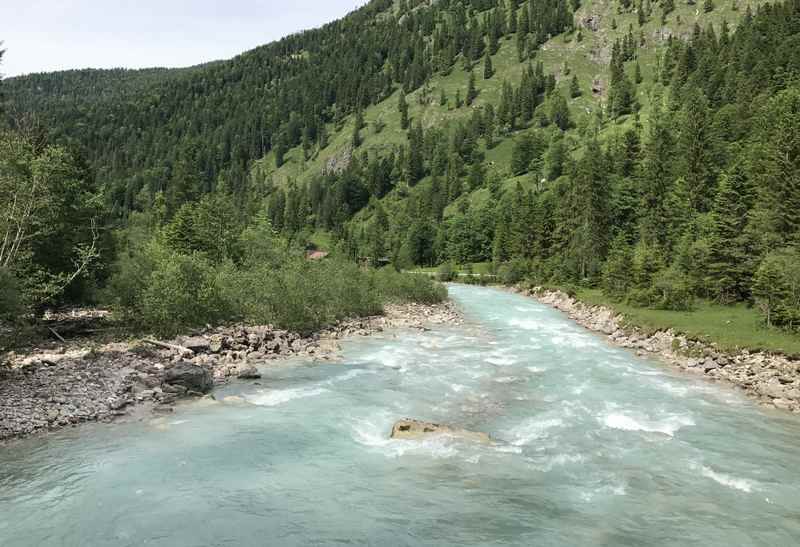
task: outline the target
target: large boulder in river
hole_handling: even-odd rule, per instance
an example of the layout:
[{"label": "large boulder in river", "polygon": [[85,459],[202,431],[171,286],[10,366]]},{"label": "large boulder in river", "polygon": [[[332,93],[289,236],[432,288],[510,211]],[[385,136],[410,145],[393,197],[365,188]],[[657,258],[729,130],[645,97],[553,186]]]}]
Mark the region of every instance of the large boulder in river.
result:
[{"label": "large boulder in river", "polygon": [[185,362],[181,362],[172,367],[166,372],[164,380],[165,384],[181,386],[190,392],[194,392],[203,394],[211,391],[213,387],[213,379],[210,372],[206,369],[200,366]]},{"label": "large boulder in river", "polygon": [[396,439],[405,439],[418,440],[433,435],[446,435],[482,443],[491,443],[491,438],[485,433],[466,430],[445,425],[411,419],[404,419],[395,423],[392,429],[391,438]]}]

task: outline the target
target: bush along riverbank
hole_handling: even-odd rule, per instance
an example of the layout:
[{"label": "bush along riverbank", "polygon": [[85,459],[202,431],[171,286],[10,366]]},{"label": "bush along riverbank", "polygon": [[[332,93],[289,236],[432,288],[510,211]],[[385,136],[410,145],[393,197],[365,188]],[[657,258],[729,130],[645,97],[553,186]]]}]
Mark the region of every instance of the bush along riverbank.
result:
[{"label": "bush along riverbank", "polygon": [[625,317],[608,307],[586,304],[559,290],[552,290],[536,287],[532,289],[516,288],[515,292],[532,297],[565,313],[572,319],[586,328],[607,335],[612,342],[623,347],[635,350],[641,355],[653,355],[683,370],[716,381],[724,381],[740,388],[763,404],[783,410],[800,413],[800,361],[782,355],[767,352],[742,350],[734,352],[721,351],[712,343],[690,339],[670,329],[647,332],[626,323]]},{"label": "bush along riverbank", "polygon": [[351,336],[366,336],[392,328],[425,328],[433,324],[458,324],[461,320],[458,310],[449,301],[436,304],[388,304],[383,315],[344,320],[333,326],[305,336],[269,325],[255,326],[242,325],[202,329],[189,336],[181,336],[167,340],[145,340],[109,343],[95,348],[82,347],[78,344],[57,346],[23,354],[9,353],[0,368],[0,441],[90,421],[109,421],[153,412],[170,413],[181,398],[206,395],[214,386],[238,378],[244,381],[257,381],[260,377],[259,369],[284,358],[295,357],[325,361],[337,360],[338,340]]}]

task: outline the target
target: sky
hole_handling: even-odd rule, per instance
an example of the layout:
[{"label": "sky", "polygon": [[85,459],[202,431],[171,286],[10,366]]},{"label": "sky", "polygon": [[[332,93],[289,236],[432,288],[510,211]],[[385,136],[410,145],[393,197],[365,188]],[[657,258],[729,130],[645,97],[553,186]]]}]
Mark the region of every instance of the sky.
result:
[{"label": "sky", "polygon": [[182,67],[227,58],[295,32],[316,27],[339,18],[364,4],[367,0],[0,0],[0,40],[6,50],[0,71],[6,77],[30,73],[78,68],[103,68]]}]

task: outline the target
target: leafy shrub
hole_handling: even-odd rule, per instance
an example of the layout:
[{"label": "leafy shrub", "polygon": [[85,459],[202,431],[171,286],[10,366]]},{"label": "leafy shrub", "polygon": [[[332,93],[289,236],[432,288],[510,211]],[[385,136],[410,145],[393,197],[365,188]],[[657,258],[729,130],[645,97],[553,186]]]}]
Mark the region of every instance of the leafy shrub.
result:
[{"label": "leafy shrub", "polygon": [[376,271],[373,276],[378,293],[383,301],[396,302],[414,302],[428,304],[433,304],[441,302],[447,298],[447,291],[445,287],[437,283],[428,276],[422,275],[403,274],[386,268]]},{"label": "leafy shrub", "polygon": [[694,301],[693,294],[689,283],[686,278],[673,268],[669,268],[658,273],[654,280],[653,288],[651,290],[653,300],[651,305],[659,309],[679,311],[687,311],[692,309]]},{"label": "leafy shrub", "polygon": [[525,279],[530,272],[530,268],[528,262],[521,258],[517,258],[501,265],[498,269],[498,275],[500,282],[506,285],[516,285]]},{"label": "leafy shrub", "polygon": [[18,280],[13,273],[6,269],[0,267],[0,320],[11,322],[15,322],[23,312],[24,308]]},{"label": "leafy shrub", "polygon": [[764,259],[755,274],[753,284],[753,294],[768,326],[777,326],[786,327],[792,330],[800,330],[800,251],[793,248],[786,248],[768,254]]},{"label": "leafy shrub", "polygon": [[450,282],[456,279],[456,270],[454,265],[450,262],[445,262],[440,265],[437,270],[437,279],[442,282]]},{"label": "leafy shrub", "polygon": [[223,298],[214,266],[201,254],[194,253],[189,255],[174,255],[168,259],[161,261],[149,277],[147,286],[141,296],[140,307],[144,324],[163,334],[175,334],[182,328],[214,323],[231,317],[234,313],[227,302]]}]

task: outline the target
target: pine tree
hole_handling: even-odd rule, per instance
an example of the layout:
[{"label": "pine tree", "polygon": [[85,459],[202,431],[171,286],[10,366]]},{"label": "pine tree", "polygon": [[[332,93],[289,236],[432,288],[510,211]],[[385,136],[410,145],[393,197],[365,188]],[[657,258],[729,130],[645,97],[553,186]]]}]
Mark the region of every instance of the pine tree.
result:
[{"label": "pine tree", "polygon": [[491,55],[487,52],[485,56],[484,63],[484,74],[483,76],[485,80],[489,79],[493,76],[494,72],[493,68],[492,63]]},{"label": "pine tree", "polygon": [[642,3],[642,0],[640,0],[637,5],[637,18],[638,24],[640,27],[644,25],[645,24],[647,20]]},{"label": "pine tree", "polygon": [[641,239],[646,246],[665,247],[668,242],[669,227],[672,217],[667,198],[672,190],[674,146],[673,137],[667,117],[656,101],[651,117],[647,139],[644,145],[638,176],[642,197],[640,209],[640,227]]},{"label": "pine tree", "polygon": [[581,91],[579,83],[577,77],[577,75],[573,75],[570,84],[570,98],[576,98],[581,96]]},{"label": "pine tree", "polygon": [[714,6],[713,0],[704,0],[703,7],[704,12],[708,13],[714,10]]},{"label": "pine tree", "polygon": [[410,130],[408,135],[409,147],[407,159],[408,163],[407,171],[410,184],[415,184],[424,177],[424,135],[421,123],[417,122],[414,127]]},{"label": "pine tree", "polygon": [[712,286],[715,291],[717,299],[723,302],[730,302],[740,300],[748,296],[750,283],[753,271],[749,238],[745,229],[748,219],[748,213],[752,205],[752,191],[743,168],[738,165],[722,176],[712,211],[713,232],[710,245],[711,249],[711,261],[709,265],[709,272],[712,278]]},{"label": "pine tree", "polygon": [[468,83],[466,98],[466,103],[468,106],[472,104],[475,99],[478,95],[478,92],[476,88],[476,83],[475,76],[474,72],[470,72]]},{"label": "pine tree", "polygon": [[400,113],[401,119],[401,128],[404,130],[408,129],[410,122],[409,118],[408,105],[406,101],[405,92],[401,89],[398,101],[398,109]]},{"label": "pine tree", "polygon": [[549,114],[550,121],[563,131],[566,131],[571,125],[569,110],[566,100],[559,90],[554,90],[548,97],[549,110],[548,114]]},{"label": "pine tree", "polygon": [[357,148],[361,145],[362,141],[360,132],[364,125],[363,112],[359,109],[356,113],[355,117],[354,124],[353,132],[351,142],[353,149]]},{"label": "pine tree", "polygon": [[610,188],[605,157],[596,139],[592,139],[571,175],[566,198],[562,205],[563,209],[563,233],[567,238],[565,251],[568,264],[579,280],[596,278],[601,272],[602,264],[607,252],[609,239],[610,207]]}]

